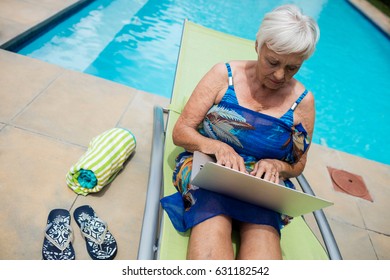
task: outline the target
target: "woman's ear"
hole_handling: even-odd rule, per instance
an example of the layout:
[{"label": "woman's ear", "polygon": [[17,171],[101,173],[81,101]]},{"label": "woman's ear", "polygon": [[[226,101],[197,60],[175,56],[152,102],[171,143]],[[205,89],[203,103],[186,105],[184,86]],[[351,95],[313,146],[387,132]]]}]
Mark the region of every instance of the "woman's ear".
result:
[{"label": "woman's ear", "polygon": [[258,52],[258,43],[256,39],[255,44],[255,50],[257,54]]}]

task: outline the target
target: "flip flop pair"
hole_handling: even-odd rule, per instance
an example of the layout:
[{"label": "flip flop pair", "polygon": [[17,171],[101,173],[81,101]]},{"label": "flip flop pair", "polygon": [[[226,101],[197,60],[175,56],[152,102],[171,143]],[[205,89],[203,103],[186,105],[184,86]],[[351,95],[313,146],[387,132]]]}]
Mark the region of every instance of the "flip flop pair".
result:
[{"label": "flip flop pair", "polygon": [[[95,260],[111,260],[115,258],[117,251],[117,244],[115,239],[108,229],[107,224],[97,216],[93,209],[88,204],[77,208],[74,212],[74,217],[81,230],[82,235],[85,237],[87,250],[91,258]],[[64,209],[54,209],[49,214],[47,224],[45,231],[45,237],[43,245],[42,254],[44,260],[75,260],[75,252],[72,245],[73,235],[73,231],[70,225],[71,220],[69,211]]]}]

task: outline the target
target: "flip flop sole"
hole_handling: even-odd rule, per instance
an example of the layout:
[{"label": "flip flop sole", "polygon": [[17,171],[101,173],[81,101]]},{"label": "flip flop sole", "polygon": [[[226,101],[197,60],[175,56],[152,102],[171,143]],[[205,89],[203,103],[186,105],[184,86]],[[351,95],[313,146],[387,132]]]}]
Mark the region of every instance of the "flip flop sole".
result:
[{"label": "flip flop sole", "polygon": [[[108,229],[106,224],[98,217],[92,207],[88,205],[83,205],[74,210],[74,218],[76,222],[80,228],[83,236],[85,237],[87,250],[91,258],[95,260],[110,260],[114,259],[117,253],[117,243],[115,239],[111,233]],[[97,242],[100,240],[102,242]]]},{"label": "flip flop sole", "polygon": [[69,211],[62,209],[52,209],[48,216],[47,225],[42,250],[42,255],[44,260],[75,260],[75,252],[71,242],[71,233],[70,223],[71,219]]}]

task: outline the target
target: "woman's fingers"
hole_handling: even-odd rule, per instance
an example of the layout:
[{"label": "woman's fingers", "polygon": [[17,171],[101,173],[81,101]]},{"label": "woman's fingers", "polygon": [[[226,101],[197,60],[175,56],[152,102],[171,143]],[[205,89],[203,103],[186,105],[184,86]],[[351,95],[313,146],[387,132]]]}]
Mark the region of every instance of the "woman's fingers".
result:
[{"label": "woman's fingers", "polygon": [[268,181],[276,183],[279,183],[279,173],[277,172],[271,172],[269,173],[269,177]]},{"label": "woman's fingers", "polygon": [[268,181],[276,183],[279,183],[279,173],[276,167],[271,160],[260,160],[260,161],[256,163],[254,168],[252,172],[250,174]]},{"label": "woman's fingers", "polygon": [[224,149],[219,150],[216,154],[217,163],[221,165],[225,166],[229,168],[243,172],[246,172],[245,164],[243,158],[239,155],[231,148],[234,151],[230,151],[229,149],[222,150]]}]

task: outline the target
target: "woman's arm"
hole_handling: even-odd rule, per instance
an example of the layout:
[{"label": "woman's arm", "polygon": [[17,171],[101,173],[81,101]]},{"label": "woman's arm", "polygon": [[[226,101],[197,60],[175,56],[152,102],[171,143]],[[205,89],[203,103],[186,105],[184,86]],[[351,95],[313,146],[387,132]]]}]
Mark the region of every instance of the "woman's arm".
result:
[{"label": "woman's arm", "polygon": [[183,110],[174,127],[172,136],[174,144],[182,147],[188,151],[200,151],[204,153],[214,155],[219,163],[237,170],[245,171],[245,167],[243,159],[236,153],[232,147],[220,141],[203,136],[197,130],[198,126],[203,120],[208,111],[214,104],[219,103],[227,89],[228,81],[226,66],[222,63],[214,66],[200,81],[194,90]]},{"label": "woman's arm", "polygon": [[192,152],[195,151],[199,151],[210,154],[214,154],[214,141],[201,135],[197,130],[197,128],[204,118],[208,110],[216,103],[217,103],[218,97],[223,88],[223,78],[221,74],[220,65],[217,64],[203,77],[195,88],[177,121],[174,127],[172,136],[174,144],[182,147],[188,151]]}]

